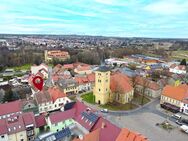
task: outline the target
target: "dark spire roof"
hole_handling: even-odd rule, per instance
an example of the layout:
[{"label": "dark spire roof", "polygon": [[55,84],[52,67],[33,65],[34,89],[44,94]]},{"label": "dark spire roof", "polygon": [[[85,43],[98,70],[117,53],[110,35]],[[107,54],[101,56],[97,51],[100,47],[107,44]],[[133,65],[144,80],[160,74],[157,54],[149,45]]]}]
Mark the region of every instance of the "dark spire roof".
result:
[{"label": "dark spire roof", "polygon": [[110,71],[110,68],[106,66],[102,65],[104,66],[100,66],[96,71],[105,72]]}]

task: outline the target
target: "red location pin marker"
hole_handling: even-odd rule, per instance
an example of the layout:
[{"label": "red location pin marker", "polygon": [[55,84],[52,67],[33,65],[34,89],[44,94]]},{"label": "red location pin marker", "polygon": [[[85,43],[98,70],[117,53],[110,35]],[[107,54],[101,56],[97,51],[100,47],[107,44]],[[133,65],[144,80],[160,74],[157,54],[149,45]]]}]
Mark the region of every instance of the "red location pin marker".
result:
[{"label": "red location pin marker", "polygon": [[43,78],[39,76],[37,76],[33,78],[33,83],[36,88],[41,91],[43,88]]}]

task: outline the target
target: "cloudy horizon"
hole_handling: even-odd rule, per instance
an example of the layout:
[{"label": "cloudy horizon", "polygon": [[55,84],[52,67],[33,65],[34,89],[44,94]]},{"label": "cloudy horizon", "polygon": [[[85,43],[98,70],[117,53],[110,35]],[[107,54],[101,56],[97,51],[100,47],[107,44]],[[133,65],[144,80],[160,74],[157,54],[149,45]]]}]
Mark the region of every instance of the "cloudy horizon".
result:
[{"label": "cloudy horizon", "polygon": [[137,0],[139,1],[131,0],[59,0],[39,0],[35,1],[31,0],[1,0],[0,9],[0,33],[13,34],[46,34],[67,35],[71,34],[78,35],[109,36],[122,37],[144,37],[167,38],[188,38],[188,1],[184,0]]}]

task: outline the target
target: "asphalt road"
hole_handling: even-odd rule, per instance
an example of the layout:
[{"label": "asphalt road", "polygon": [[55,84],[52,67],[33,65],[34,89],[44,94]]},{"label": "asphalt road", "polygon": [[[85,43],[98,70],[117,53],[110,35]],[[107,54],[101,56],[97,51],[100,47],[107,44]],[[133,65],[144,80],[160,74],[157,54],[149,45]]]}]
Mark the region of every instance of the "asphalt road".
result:
[{"label": "asphalt road", "polygon": [[[159,99],[156,99],[156,100],[136,110],[132,111],[122,112],[123,113],[116,112],[102,113],[103,117],[107,119],[113,123],[121,128],[127,128],[140,133],[146,136],[151,141],[188,141],[188,136],[187,134],[180,131],[179,126],[175,123],[175,119],[169,117],[171,116],[163,112],[156,108],[159,103]],[[157,126],[156,127],[156,123],[161,123],[165,121],[166,120],[168,120],[174,127],[174,129],[169,131],[168,131]]]}]

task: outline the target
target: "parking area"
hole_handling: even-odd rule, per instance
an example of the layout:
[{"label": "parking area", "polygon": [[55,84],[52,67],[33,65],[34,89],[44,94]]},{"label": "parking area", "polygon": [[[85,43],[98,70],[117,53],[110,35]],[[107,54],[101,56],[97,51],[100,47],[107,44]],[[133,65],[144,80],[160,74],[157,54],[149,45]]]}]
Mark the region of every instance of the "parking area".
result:
[{"label": "parking area", "polygon": [[146,112],[142,112],[144,113],[137,113],[128,115],[120,116],[114,116],[106,114],[106,116],[105,117],[115,124],[122,128],[128,128],[134,131],[136,131],[144,135],[149,138],[150,141],[184,141],[188,140],[188,134],[185,133],[180,131],[179,126],[173,122],[169,121],[174,127],[175,128],[169,131],[168,131],[157,126],[156,127],[156,123],[161,123],[168,119],[163,117],[162,117],[154,113]]}]

